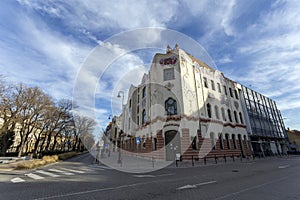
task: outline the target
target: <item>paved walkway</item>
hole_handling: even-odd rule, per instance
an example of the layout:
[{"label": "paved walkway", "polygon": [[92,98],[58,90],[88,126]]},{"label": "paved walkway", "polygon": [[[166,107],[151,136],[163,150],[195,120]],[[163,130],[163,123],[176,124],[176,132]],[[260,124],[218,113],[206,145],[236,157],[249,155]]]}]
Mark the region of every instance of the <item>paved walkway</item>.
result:
[{"label": "paved walkway", "polygon": [[[143,158],[139,156],[133,155],[127,155],[122,150],[119,154],[119,152],[112,152],[109,154],[105,154],[99,159],[101,163],[102,163],[114,169],[126,172],[135,173],[142,173],[154,171],[168,166],[173,163],[171,162],[173,161],[165,161],[148,158]],[[97,155],[97,152],[91,152],[94,157],[98,156]]]}]

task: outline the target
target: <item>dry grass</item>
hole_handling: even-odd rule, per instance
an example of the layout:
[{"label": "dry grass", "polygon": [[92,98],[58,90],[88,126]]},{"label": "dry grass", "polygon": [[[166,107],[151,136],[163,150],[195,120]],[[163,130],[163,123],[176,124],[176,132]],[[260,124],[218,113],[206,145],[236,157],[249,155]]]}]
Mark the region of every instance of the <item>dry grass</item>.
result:
[{"label": "dry grass", "polygon": [[31,169],[46,165],[47,164],[53,163],[58,161],[58,156],[56,155],[52,156],[43,156],[43,158],[41,159],[32,160],[28,160],[22,161],[17,164],[16,169]]},{"label": "dry grass", "polygon": [[63,153],[58,155],[48,156],[43,156],[42,159],[28,160],[22,161],[17,163],[17,165],[15,169],[32,169],[37,168],[44,165],[57,162],[59,160],[65,160],[67,159],[75,156],[79,154],[76,152],[66,152],[68,153]]}]

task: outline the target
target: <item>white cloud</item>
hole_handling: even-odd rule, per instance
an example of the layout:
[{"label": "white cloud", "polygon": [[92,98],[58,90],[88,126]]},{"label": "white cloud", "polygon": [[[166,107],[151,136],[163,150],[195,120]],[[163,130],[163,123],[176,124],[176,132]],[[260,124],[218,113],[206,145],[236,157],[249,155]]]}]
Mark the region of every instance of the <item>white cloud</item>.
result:
[{"label": "white cloud", "polygon": [[300,12],[299,14],[300,5],[299,1],[277,1],[281,2],[274,5],[272,11],[262,15],[259,22],[247,30],[248,36],[255,33],[254,37],[248,39],[238,50],[240,54],[249,55],[252,60],[249,63],[249,69],[246,77],[237,77],[237,80],[245,81],[254,85],[261,92],[269,95],[277,100],[278,106],[281,110],[288,110],[300,108],[300,86],[300,62],[299,54],[300,52],[300,41],[299,37],[300,33]]}]

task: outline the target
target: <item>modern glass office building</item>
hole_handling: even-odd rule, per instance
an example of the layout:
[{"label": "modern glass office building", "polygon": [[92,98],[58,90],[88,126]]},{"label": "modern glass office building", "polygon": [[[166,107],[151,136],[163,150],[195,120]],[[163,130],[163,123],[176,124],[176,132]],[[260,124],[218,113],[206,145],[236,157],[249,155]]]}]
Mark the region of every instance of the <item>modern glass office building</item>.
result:
[{"label": "modern glass office building", "polygon": [[243,101],[244,114],[246,119],[248,136],[250,138],[254,154],[264,156],[268,156],[276,154],[286,153],[286,142],[287,136],[281,114],[276,105],[275,101],[247,87],[243,86],[242,85]]}]

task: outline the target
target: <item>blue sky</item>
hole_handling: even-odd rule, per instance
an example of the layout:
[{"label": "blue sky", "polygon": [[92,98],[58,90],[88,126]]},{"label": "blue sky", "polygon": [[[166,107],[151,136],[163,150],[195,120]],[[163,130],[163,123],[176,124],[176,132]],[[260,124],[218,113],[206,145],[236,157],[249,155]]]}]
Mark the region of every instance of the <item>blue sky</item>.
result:
[{"label": "blue sky", "polygon": [[[152,27],[166,28],[180,32],[190,37],[202,45],[215,63],[218,69],[228,77],[274,99],[282,112],[286,126],[295,129],[300,129],[299,115],[300,111],[300,21],[300,1],[295,0],[285,1],[263,1],[259,0],[247,1],[217,1],[207,0],[177,1],[173,0],[159,1],[111,1],[71,0],[67,1],[57,0],[48,1],[10,0],[2,0],[0,4],[0,72],[13,82],[23,82],[29,85],[38,86],[55,98],[72,98],[76,77],[86,62],[88,57],[96,46],[116,34],[137,28]],[[120,86],[125,87],[132,83],[138,84],[143,73],[148,69],[151,58],[157,49],[149,49],[144,51],[138,51],[127,54],[114,61],[110,70],[105,71],[105,78],[97,77],[97,74],[87,73],[83,78],[87,85],[91,82],[100,83],[92,95],[86,98],[92,98],[96,96],[96,115],[101,128],[108,122],[107,118],[110,114],[119,113],[120,99],[115,98]],[[113,51],[118,52],[123,52],[122,48],[114,46]],[[121,79],[131,80],[126,85]],[[86,109],[93,109],[86,105],[81,105]],[[128,69],[135,72],[127,74]]]}]

